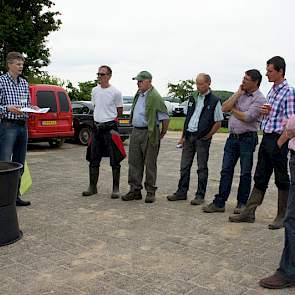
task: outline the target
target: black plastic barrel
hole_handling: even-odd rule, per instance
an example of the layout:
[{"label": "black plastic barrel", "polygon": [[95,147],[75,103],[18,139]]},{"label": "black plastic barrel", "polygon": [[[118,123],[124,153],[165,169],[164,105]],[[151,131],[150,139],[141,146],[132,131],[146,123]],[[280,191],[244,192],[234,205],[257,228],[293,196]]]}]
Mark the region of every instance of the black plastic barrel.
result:
[{"label": "black plastic barrel", "polygon": [[13,243],[22,238],[22,233],[19,229],[19,227],[16,209],[16,198],[18,191],[18,186],[20,179],[21,167],[22,169],[23,165],[19,163],[13,162],[0,162],[0,246],[4,246]]}]

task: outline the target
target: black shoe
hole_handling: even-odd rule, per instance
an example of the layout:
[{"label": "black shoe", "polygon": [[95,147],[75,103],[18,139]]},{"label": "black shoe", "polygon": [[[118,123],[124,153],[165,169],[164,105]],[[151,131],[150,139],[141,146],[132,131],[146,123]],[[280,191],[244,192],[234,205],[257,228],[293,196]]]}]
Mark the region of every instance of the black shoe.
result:
[{"label": "black shoe", "polygon": [[155,194],[151,193],[147,193],[145,201],[145,203],[153,203],[155,200]]},{"label": "black shoe", "polygon": [[22,199],[18,196],[16,200],[16,206],[27,206],[31,205],[31,202],[30,201],[26,201],[20,200]]},{"label": "black shoe", "polygon": [[187,200],[187,195],[179,195],[175,193],[171,195],[166,196],[168,197],[166,198],[170,201],[176,201],[183,200]]},{"label": "black shoe", "polygon": [[142,196],[141,191],[130,191],[125,195],[120,198],[124,201],[138,200],[142,199]]}]

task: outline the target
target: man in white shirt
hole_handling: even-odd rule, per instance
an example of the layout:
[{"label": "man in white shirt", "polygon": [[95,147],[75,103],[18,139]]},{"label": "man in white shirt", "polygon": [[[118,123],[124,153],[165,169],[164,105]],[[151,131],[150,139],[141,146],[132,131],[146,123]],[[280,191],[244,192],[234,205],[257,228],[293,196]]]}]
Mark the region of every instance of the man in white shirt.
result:
[{"label": "man in white shirt", "polygon": [[97,193],[97,185],[99,174],[100,163],[103,156],[110,156],[110,165],[112,166],[113,182],[113,191],[111,195],[112,198],[119,198],[120,163],[115,155],[114,149],[112,143],[112,133],[118,130],[116,118],[122,114],[123,108],[123,102],[121,92],[109,83],[113,72],[109,66],[103,65],[98,70],[98,85],[92,89],[92,96],[91,100],[94,106],[94,127],[92,135],[92,141],[90,146],[89,169],[89,173],[90,183],[87,191],[82,192],[82,196],[90,196]]}]

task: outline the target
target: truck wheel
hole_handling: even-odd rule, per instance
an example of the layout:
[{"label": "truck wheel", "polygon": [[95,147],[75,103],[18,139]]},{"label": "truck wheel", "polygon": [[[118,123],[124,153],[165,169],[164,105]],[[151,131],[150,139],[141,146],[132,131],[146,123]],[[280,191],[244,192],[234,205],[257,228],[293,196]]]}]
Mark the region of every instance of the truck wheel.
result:
[{"label": "truck wheel", "polygon": [[64,138],[53,138],[55,139],[50,139],[49,142],[49,144],[51,147],[58,148],[62,146],[65,140]]},{"label": "truck wheel", "polygon": [[78,139],[79,143],[83,145],[87,145],[92,133],[91,129],[88,127],[83,127],[79,130]]}]

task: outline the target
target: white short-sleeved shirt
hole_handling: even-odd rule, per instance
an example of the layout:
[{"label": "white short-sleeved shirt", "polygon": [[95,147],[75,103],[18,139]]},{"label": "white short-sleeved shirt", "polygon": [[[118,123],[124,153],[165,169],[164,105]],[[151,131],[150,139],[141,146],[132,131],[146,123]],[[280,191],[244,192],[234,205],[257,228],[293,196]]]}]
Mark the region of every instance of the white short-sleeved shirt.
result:
[{"label": "white short-sleeved shirt", "polygon": [[111,85],[107,88],[103,88],[99,85],[92,89],[91,100],[94,106],[94,121],[100,123],[112,121],[117,117],[117,107],[123,107],[123,101],[121,92]]}]

